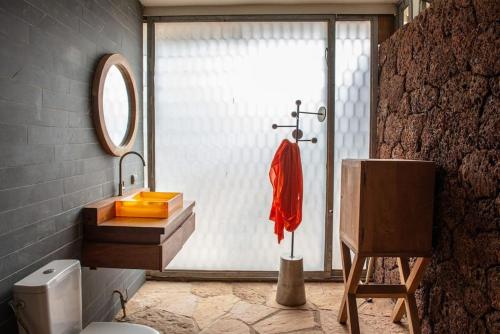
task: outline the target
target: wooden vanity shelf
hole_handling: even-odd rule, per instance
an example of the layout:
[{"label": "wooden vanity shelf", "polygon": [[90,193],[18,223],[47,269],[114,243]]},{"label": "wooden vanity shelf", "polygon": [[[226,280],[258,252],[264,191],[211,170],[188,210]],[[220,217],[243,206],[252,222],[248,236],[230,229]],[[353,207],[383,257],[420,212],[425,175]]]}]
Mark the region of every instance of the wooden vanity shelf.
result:
[{"label": "wooden vanity shelf", "polygon": [[[399,298],[392,314],[392,321],[399,322],[406,311],[410,333],[421,333],[414,294],[422,278],[432,250],[432,228],[435,167],[433,162],[402,160],[372,160],[343,160],[341,174],[340,235],[345,290],[338,318],[339,323],[345,323],[348,319],[350,333],[359,333],[359,328],[356,298]],[[401,285],[358,284],[365,261],[367,257],[397,257],[400,274]],[[417,257],[411,271],[408,262],[410,257]],[[351,250],[354,254],[354,258],[351,262]]]},{"label": "wooden vanity shelf", "polygon": [[115,202],[121,199],[130,197],[148,189],[138,189],[119,197],[114,197],[96,202],[83,208],[84,233],[82,263],[85,266],[96,268],[100,267],[113,268],[157,270],[162,271],[181,249],[184,244],[195,230],[195,215],[194,211],[195,201],[185,201],[175,210],[170,213],[168,218],[150,218],[116,217]]}]

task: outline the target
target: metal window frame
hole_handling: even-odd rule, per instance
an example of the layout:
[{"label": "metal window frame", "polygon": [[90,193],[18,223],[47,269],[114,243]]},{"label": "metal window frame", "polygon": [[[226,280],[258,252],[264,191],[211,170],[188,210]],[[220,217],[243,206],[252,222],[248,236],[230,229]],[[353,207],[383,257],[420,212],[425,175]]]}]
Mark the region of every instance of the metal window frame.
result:
[{"label": "metal window frame", "polygon": [[[281,22],[289,21],[296,22],[324,22],[328,23],[327,60],[328,67],[327,84],[327,148],[325,226],[324,251],[324,262],[323,271],[304,271],[306,281],[337,281],[341,282],[343,278],[341,269],[332,268],[333,250],[333,231],[334,203],[333,199],[334,171],[334,160],[335,98],[335,22],[340,21],[371,21],[371,47],[370,128],[370,157],[375,157],[376,147],[376,113],[378,93],[378,15],[357,15],[290,14],[282,15],[269,14],[271,15],[237,15],[175,16],[149,16],[144,19],[147,24],[147,79],[148,87],[147,96],[148,146],[148,180],[149,186],[154,192],[155,188],[155,90],[154,81],[155,59],[155,23],[182,22]],[[277,281],[278,271],[250,271],[190,270],[166,270],[164,271],[147,271],[147,278],[157,280],[172,280],[181,281],[192,280],[243,281]]]},{"label": "metal window frame", "polygon": [[427,10],[426,4],[432,5],[432,0],[420,0],[419,3],[419,13],[425,10],[426,8]]},{"label": "metal window frame", "polygon": [[398,4],[396,6],[396,16],[397,28],[404,26],[404,11],[407,7],[408,8],[409,14],[409,19],[408,23],[410,23],[413,19],[413,0],[400,0]]}]

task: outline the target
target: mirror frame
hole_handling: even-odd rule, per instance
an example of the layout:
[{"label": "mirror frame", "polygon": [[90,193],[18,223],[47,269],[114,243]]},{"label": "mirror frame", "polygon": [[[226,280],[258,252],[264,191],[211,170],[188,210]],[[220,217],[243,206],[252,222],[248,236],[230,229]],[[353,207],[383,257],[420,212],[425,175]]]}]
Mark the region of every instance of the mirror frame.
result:
[{"label": "mirror frame", "polygon": [[[93,121],[95,126],[99,141],[106,152],[115,156],[121,156],[130,150],[134,144],[137,133],[138,123],[138,98],[136,84],[130,66],[124,57],[120,54],[106,54],[100,59],[94,74],[92,86],[92,95]],[[127,94],[129,99],[128,126],[127,130],[121,145],[116,145],[111,139],[107,130],[104,118],[103,97],[104,85],[109,69],[114,65],[119,69],[124,79],[127,90]]]}]

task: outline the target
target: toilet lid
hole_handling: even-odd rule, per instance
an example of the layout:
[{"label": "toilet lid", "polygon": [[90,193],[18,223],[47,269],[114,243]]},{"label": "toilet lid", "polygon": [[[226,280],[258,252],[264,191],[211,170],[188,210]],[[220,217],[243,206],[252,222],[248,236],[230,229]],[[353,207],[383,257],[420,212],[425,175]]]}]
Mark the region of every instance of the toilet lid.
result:
[{"label": "toilet lid", "polygon": [[159,334],[159,332],[149,327],[142,325],[125,323],[107,322],[93,322],[82,331],[81,334]]}]

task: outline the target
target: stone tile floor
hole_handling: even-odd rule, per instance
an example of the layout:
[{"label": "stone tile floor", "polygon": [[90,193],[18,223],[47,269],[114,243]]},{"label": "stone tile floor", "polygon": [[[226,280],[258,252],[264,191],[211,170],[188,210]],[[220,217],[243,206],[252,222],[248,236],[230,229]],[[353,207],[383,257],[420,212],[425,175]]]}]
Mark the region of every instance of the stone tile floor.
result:
[{"label": "stone tile floor", "polygon": [[[200,333],[205,334],[230,333],[259,333],[263,334],[286,333],[348,333],[347,327],[339,324],[336,319],[343,291],[342,283],[306,283],[307,304],[297,308],[284,307],[275,302],[276,284],[268,283],[173,282],[157,281],[147,281],[127,304],[127,317],[125,321],[147,325],[156,329],[161,333],[170,334]],[[378,299],[370,303],[358,298],[361,333],[409,333],[405,320],[400,324],[393,324],[390,319],[393,302],[387,299]],[[121,311],[116,315],[117,319],[122,316]]]}]

